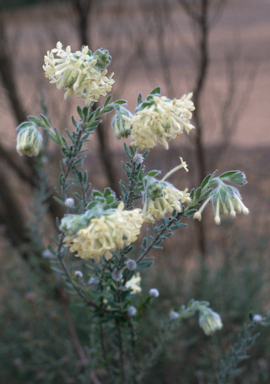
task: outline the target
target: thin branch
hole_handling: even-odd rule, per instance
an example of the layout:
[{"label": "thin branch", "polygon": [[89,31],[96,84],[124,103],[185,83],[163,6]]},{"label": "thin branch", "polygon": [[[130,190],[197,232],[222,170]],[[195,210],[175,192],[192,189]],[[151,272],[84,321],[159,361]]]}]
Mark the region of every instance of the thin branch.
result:
[{"label": "thin branch", "polygon": [[81,361],[83,366],[86,366],[88,361],[87,357],[82,347],[78,338],[77,333],[75,328],[68,308],[67,301],[66,297],[63,291],[64,290],[60,290],[60,296],[63,307],[64,313],[68,326],[71,337],[75,348]]}]

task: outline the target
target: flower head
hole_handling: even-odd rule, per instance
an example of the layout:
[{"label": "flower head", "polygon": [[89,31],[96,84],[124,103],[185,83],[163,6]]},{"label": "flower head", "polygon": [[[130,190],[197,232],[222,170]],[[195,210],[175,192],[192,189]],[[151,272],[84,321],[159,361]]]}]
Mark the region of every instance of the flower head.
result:
[{"label": "flower head", "polygon": [[140,209],[136,209],[128,211],[124,209],[124,203],[120,203],[117,209],[114,210],[112,214],[106,214],[106,210],[99,218],[92,218],[88,226],[79,230],[77,233],[65,238],[65,244],[69,247],[71,252],[76,252],[76,256],[86,259],[92,258],[99,262],[100,257],[105,254],[106,258],[107,259],[111,257],[111,252],[115,250],[117,247],[121,248],[124,246],[136,241],[139,234],[141,226],[143,222],[143,217]]},{"label": "flower head", "polygon": [[204,333],[208,336],[212,334],[216,331],[221,329],[223,326],[220,315],[209,308],[206,308],[208,309],[202,311],[199,318],[199,324],[202,329],[203,329]]},{"label": "flower head", "polygon": [[153,222],[157,219],[161,219],[169,212],[173,212],[175,210],[181,213],[182,207],[181,203],[188,202],[190,201],[189,194],[186,189],[183,191],[178,190],[171,184],[167,182],[163,181],[157,181],[157,180],[150,184],[146,191],[144,201],[144,205],[143,212],[145,221]]},{"label": "flower head", "polygon": [[[107,70],[100,71],[106,66],[107,54],[104,54],[105,51],[98,54],[92,54],[87,45],[80,50],[73,53],[71,51],[71,47],[68,45],[65,51],[61,42],[58,42],[55,48],[50,51],[48,51],[44,58],[45,63],[43,67],[46,76],[52,84],[56,84],[57,89],[65,89],[65,99],[69,96],[74,94],[75,96],[84,100],[86,105],[89,105],[93,102],[97,102],[100,96],[106,96],[107,92],[110,92],[114,81],[111,74],[110,78],[106,77]],[[53,57],[55,53],[58,58]]]},{"label": "flower head", "polygon": [[17,145],[16,147],[17,151],[21,156],[26,154],[26,155],[30,157],[38,155],[41,147],[42,141],[42,137],[41,133],[37,130],[36,125],[33,123],[25,123],[25,127],[20,129],[19,128],[19,132],[17,136]]},{"label": "flower head", "polygon": [[131,294],[141,293],[140,281],[141,283],[141,277],[139,273],[137,273],[125,284],[126,288],[130,288],[132,289]]},{"label": "flower head", "polygon": [[133,144],[140,147],[142,149],[149,149],[155,147],[159,142],[168,150],[168,141],[176,138],[185,131],[188,133],[195,127],[189,123],[194,109],[194,103],[191,101],[192,93],[187,95],[183,95],[181,99],[170,100],[165,97],[154,96],[151,104],[138,111],[135,116],[131,117],[124,116],[123,118],[131,124],[132,132]]}]

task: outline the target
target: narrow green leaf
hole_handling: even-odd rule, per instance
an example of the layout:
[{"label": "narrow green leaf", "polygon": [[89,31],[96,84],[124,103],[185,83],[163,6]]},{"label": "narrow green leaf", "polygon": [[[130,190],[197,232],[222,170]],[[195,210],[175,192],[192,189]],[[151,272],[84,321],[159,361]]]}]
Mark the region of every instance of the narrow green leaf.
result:
[{"label": "narrow green leaf", "polygon": [[55,196],[53,196],[53,199],[57,201],[60,205],[65,206],[65,202],[57,197]]},{"label": "narrow green leaf", "polygon": [[79,115],[82,120],[83,118],[83,114],[81,109],[78,105],[77,108],[78,115]]},{"label": "narrow green leaf", "polygon": [[49,122],[46,116],[42,114],[40,114],[41,118],[48,129],[49,128],[51,127]]},{"label": "narrow green leaf", "polygon": [[135,269],[142,270],[148,268],[154,263],[152,262],[144,262],[137,264],[137,268]]},{"label": "narrow green leaf", "polygon": [[115,103],[113,104],[119,104],[119,105],[128,103],[125,101],[127,100],[118,100],[113,102]]},{"label": "narrow green leaf", "polygon": [[201,189],[203,190],[208,183],[211,177],[211,174],[209,174],[209,175],[205,177],[201,184]]},{"label": "narrow green leaf", "polygon": [[153,89],[150,93],[150,95],[160,95],[161,94],[161,90],[160,87],[157,87]]},{"label": "narrow green leaf", "polygon": [[131,158],[133,157],[127,147],[126,143],[124,143],[124,149],[128,157]]},{"label": "narrow green leaf", "polygon": [[195,197],[197,201],[200,197],[201,193],[201,187],[198,187],[196,191],[195,196]]},{"label": "narrow green leaf", "polygon": [[104,104],[104,107],[106,107],[110,101],[112,96],[113,95],[109,95],[106,100]]},{"label": "narrow green leaf", "polygon": [[34,116],[28,116],[28,119],[33,122],[38,126],[43,126],[42,122],[36,117]]},{"label": "narrow green leaf", "polygon": [[73,125],[77,128],[77,123],[73,115],[71,117]]},{"label": "narrow green leaf", "polygon": [[142,101],[142,95],[143,94],[139,93],[137,99],[137,105],[139,105]]}]

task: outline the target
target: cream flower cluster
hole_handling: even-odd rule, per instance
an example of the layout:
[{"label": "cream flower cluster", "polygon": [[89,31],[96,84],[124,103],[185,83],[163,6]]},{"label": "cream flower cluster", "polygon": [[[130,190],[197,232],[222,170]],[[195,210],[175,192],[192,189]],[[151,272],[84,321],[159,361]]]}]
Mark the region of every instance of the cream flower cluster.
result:
[{"label": "cream flower cluster", "polygon": [[191,102],[192,92],[187,95],[183,95],[181,99],[168,100],[164,95],[163,97],[153,96],[154,104],[139,111],[135,116],[131,117],[123,116],[123,119],[129,122],[132,127],[132,132],[133,144],[140,147],[142,149],[149,149],[155,147],[159,142],[168,150],[168,141],[176,138],[185,131],[188,133],[195,127],[189,122],[192,117],[192,111],[195,109],[192,100]]},{"label": "cream flower cluster", "polygon": [[173,210],[177,210],[176,211],[181,213],[182,207],[181,203],[190,202],[190,194],[186,192],[188,189],[181,191],[172,186],[167,184],[164,188],[161,196],[156,198],[157,199],[152,199],[148,196],[144,204],[143,211],[144,221],[153,222],[157,219],[163,218],[169,212],[173,212]]},{"label": "cream flower cluster", "polygon": [[76,256],[84,259],[88,259],[92,258],[99,262],[100,256],[105,254],[105,258],[108,259],[112,257],[111,252],[115,250],[117,247],[121,248],[136,241],[140,231],[143,221],[142,213],[140,209],[136,209],[128,211],[124,209],[124,203],[120,203],[115,212],[109,215],[104,214],[99,218],[93,218],[88,227],[79,230],[78,233],[73,236],[66,236],[65,241],[66,245],[69,247],[71,252],[76,252]]},{"label": "cream flower cluster", "polygon": [[[63,89],[66,91],[65,96],[65,100],[68,96],[73,95],[84,100],[86,105],[90,105],[92,102],[96,102],[102,96],[106,96],[108,91],[110,92],[114,81],[112,78],[113,74],[108,78],[106,75],[108,70],[100,71],[94,65],[98,62],[88,53],[90,52],[88,46],[83,47],[81,51],[71,52],[71,47],[67,46],[65,51],[61,42],[58,42],[55,48],[47,52],[47,56],[44,56],[45,65],[43,67],[46,77],[49,78],[51,83],[56,85],[57,89]],[[55,53],[59,58],[54,58]]]}]

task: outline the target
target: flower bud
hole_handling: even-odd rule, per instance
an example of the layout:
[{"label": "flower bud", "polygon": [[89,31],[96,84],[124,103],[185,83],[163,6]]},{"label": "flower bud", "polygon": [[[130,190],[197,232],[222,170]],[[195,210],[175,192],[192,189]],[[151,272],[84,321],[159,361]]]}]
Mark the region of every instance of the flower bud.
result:
[{"label": "flower bud", "polygon": [[72,198],[67,198],[65,201],[65,205],[66,207],[71,209],[74,208],[74,199]]},{"label": "flower bud", "polygon": [[163,196],[163,194],[164,186],[162,185],[158,182],[153,182],[147,189],[147,193],[150,199],[154,201],[155,200],[158,198]]},{"label": "flower bud", "polygon": [[65,235],[71,236],[76,234],[80,229],[87,227],[87,226],[89,222],[85,216],[86,215],[81,215],[69,214],[71,215],[67,215],[61,220],[61,224],[59,228],[61,231],[65,233]]},{"label": "flower bud", "polygon": [[127,259],[129,260],[126,260],[125,264],[128,270],[129,269],[131,271],[136,269],[137,265],[136,261],[132,259]]},{"label": "flower bud", "polygon": [[75,277],[79,279],[82,278],[83,278],[83,273],[79,270],[78,270],[74,271],[74,273]]},{"label": "flower bud", "polygon": [[263,317],[261,315],[257,314],[256,313],[253,317],[253,321],[257,323],[260,323],[263,319]]},{"label": "flower bud", "polygon": [[171,311],[169,314],[169,318],[170,320],[174,320],[178,318],[179,317],[179,313],[175,311]]},{"label": "flower bud", "polygon": [[122,138],[127,138],[130,136],[132,128],[130,124],[125,119],[124,121],[123,116],[127,116],[130,117],[132,116],[130,112],[126,109],[122,107],[121,106],[117,114],[113,116],[111,123],[113,131],[115,136],[118,140]]},{"label": "flower bud", "polygon": [[155,298],[159,297],[159,293],[158,289],[154,288],[153,288],[149,290],[149,293],[151,297]]},{"label": "flower bud", "polygon": [[199,318],[199,325],[207,336],[211,335],[216,331],[222,328],[223,326],[220,315],[210,309],[209,309],[202,311]]},{"label": "flower bud", "polygon": [[37,156],[39,153],[42,142],[42,137],[41,133],[37,130],[35,124],[31,124],[31,125],[25,128],[20,129],[18,134],[17,137],[17,148],[16,146],[17,151],[21,156],[25,154],[30,157],[33,156]]},{"label": "flower bud", "polygon": [[137,313],[137,309],[133,306],[129,306],[128,308],[127,315],[130,317],[132,317],[136,315]]},{"label": "flower bud", "polygon": [[88,282],[89,285],[95,286],[99,284],[99,280],[96,278],[92,276],[92,278],[91,276]]},{"label": "flower bud", "polygon": [[97,60],[97,63],[95,64],[95,68],[96,67],[103,70],[104,69],[108,66],[112,58],[111,57],[108,50],[101,48],[102,49],[98,49],[93,55],[95,60]]},{"label": "flower bud", "polygon": [[112,273],[112,279],[117,282],[121,281],[123,277],[123,274],[121,270],[119,271],[116,269],[114,269]]}]

